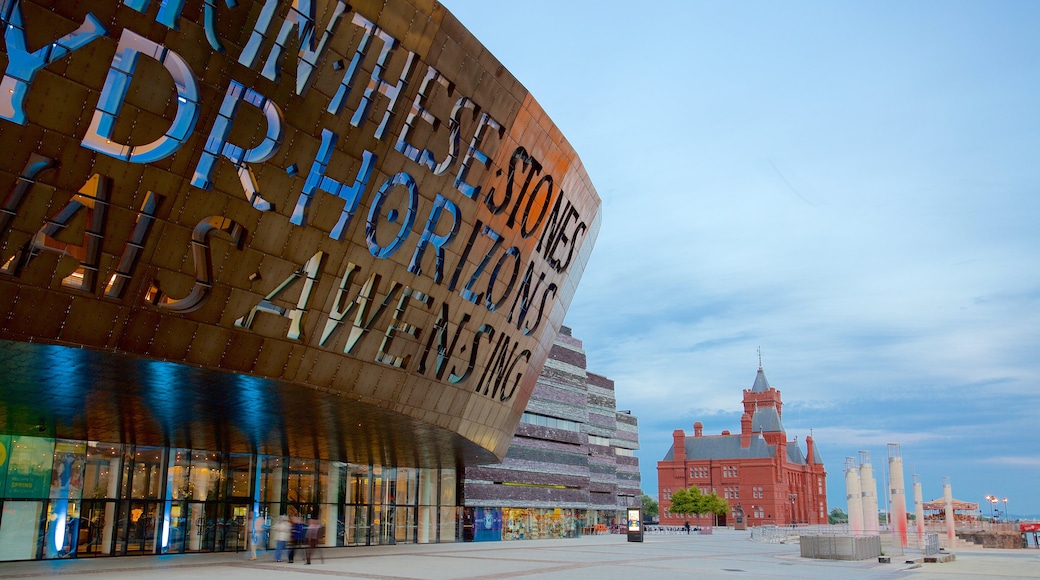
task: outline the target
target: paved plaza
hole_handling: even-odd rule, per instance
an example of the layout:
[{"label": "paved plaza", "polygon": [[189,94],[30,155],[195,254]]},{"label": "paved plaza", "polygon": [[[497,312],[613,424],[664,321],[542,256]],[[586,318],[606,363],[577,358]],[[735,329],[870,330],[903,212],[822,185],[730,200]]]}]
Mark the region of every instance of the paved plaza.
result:
[{"label": "paved plaza", "polygon": [[623,535],[588,536],[579,539],[481,543],[358,547],[320,550],[324,557],[307,566],[299,555],[293,564],[273,562],[273,551],[264,553],[254,562],[244,553],[230,553],[1,563],[0,579],[66,577],[77,580],[124,578],[188,579],[211,578],[255,580],[285,578],[427,579],[432,580],[465,579],[558,578],[607,580],[641,578],[761,578],[820,579],[853,578],[908,578],[914,580],[961,578],[1040,578],[1040,549],[1011,550],[983,549],[959,551],[955,562],[939,564],[907,564],[916,554],[909,553],[884,565],[875,560],[855,562],[801,559],[798,544],[771,544],[750,541],[749,533],[718,528],[713,535],[648,535],[642,543],[628,542]]}]

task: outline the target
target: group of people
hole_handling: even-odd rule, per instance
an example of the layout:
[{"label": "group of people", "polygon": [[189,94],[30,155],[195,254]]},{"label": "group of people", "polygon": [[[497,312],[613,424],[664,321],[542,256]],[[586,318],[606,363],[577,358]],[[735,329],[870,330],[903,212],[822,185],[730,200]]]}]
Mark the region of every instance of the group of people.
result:
[{"label": "group of people", "polygon": [[[283,553],[287,555],[287,561],[293,564],[297,549],[305,550],[306,564],[312,564],[312,556],[317,550],[317,543],[320,533],[320,522],[312,515],[305,521],[301,518],[281,515],[270,529],[275,543],[275,553],[274,558],[276,562],[282,562]],[[250,560],[256,560],[256,545],[262,541],[265,525],[265,518],[257,516],[253,518],[250,547]],[[323,554],[317,552],[318,556],[324,564]]]}]

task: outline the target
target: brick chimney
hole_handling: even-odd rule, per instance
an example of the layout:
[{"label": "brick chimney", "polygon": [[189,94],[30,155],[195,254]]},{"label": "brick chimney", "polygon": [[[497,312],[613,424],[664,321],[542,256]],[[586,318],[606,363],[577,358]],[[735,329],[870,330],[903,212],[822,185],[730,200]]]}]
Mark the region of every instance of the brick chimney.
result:
[{"label": "brick chimney", "polygon": [[673,460],[677,462],[685,462],[686,458],[685,451],[685,443],[686,437],[685,432],[681,429],[673,430]]},{"label": "brick chimney", "polygon": [[806,436],[807,454],[806,460],[808,465],[815,465],[814,454],[814,444],[811,434],[810,436]]},{"label": "brick chimney", "polygon": [[703,437],[703,424],[698,421],[694,423],[694,437]]},{"label": "brick chimney", "polygon": [[750,413],[744,412],[741,418],[741,448],[746,449],[750,447],[750,442],[752,434],[752,417]]}]

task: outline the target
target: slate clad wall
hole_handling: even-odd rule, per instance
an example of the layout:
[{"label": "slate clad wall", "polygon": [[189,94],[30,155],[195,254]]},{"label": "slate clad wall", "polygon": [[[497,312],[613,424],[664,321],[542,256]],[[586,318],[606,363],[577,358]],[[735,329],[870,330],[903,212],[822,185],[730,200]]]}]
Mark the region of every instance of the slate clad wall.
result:
[{"label": "slate clad wall", "polygon": [[[464,484],[464,504],[474,507],[568,508],[614,510],[632,505],[641,497],[637,457],[617,455],[616,448],[638,450],[637,420],[633,415],[616,412],[613,380],[586,371],[586,357],[580,340],[573,338],[568,327],[563,327],[537,382],[526,410],[530,414],[570,422],[579,429],[555,428],[523,422],[518,426],[502,464],[466,468]],[[590,444],[589,435],[609,440],[609,444]]]}]

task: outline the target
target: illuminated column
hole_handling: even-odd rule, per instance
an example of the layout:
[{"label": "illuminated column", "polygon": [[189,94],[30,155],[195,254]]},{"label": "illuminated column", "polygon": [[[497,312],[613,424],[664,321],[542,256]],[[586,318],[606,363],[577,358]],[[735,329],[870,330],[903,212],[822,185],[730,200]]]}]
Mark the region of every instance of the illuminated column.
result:
[{"label": "illuminated column", "polygon": [[419,498],[417,534],[417,544],[436,542],[435,515],[437,500],[437,488],[438,482],[436,469],[418,469],[419,481]]},{"label": "illuminated column", "polygon": [[211,464],[207,462],[193,464],[189,477],[191,484],[191,497],[194,501],[190,505],[190,520],[186,531],[189,535],[189,549],[194,551],[201,550],[203,534],[206,526],[205,501],[208,497],[211,474]]},{"label": "illuminated column", "polygon": [[870,455],[869,451],[859,451],[859,464],[860,482],[863,501],[862,505],[864,525],[864,533],[868,535],[877,535],[879,530],[878,503],[876,489],[876,481],[873,476]]},{"label": "illuminated column", "polygon": [[287,508],[283,501],[282,486],[283,468],[280,460],[274,460],[273,466],[269,467],[268,491],[267,498],[270,503],[271,509],[269,514],[273,520],[276,516],[287,515]]},{"label": "illuminated column", "polygon": [[948,547],[952,547],[955,539],[955,530],[952,497],[952,490],[949,476],[943,476],[942,479],[944,499],[945,514],[948,542]]},{"label": "illuminated column", "polygon": [[110,500],[105,503],[105,517],[102,544],[101,550],[103,554],[111,554],[113,531],[113,526],[116,519],[115,514],[116,500],[121,499],[119,495],[120,483],[123,476],[121,466],[121,455],[111,459],[109,466],[109,473],[108,486],[106,498]]},{"label": "illuminated column", "polygon": [[907,547],[907,526],[905,492],[903,469],[900,446],[899,444],[888,444],[890,488],[889,490],[891,511],[889,515],[891,528],[898,536],[903,547]]},{"label": "illuminated column", "polygon": [[924,517],[922,489],[918,474],[913,474],[913,484],[915,508],[916,525],[918,540],[918,548],[923,548],[924,544],[925,522]]},{"label": "illuminated column", "polygon": [[330,547],[335,547],[337,544],[338,528],[338,519],[339,507],[342,500],[339,495],[339,483],[344,464],[339,462],[330,462],[325,493],[325,502],[322,507],[325,512],[323,520],[326,531],[324,545]]},{"label": "illuminated column", "polygon": [[849,532],[854,535],[859,535],[863,533],[863,516],[862,499],[859,472],[853,457],[847,457],[845,466],[847,501],[847,506],[849,522]]}]

